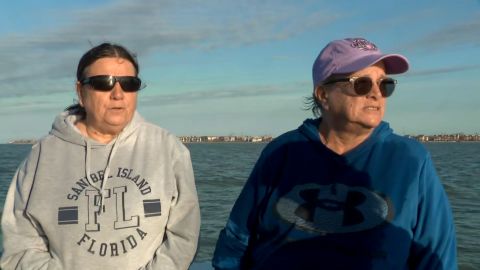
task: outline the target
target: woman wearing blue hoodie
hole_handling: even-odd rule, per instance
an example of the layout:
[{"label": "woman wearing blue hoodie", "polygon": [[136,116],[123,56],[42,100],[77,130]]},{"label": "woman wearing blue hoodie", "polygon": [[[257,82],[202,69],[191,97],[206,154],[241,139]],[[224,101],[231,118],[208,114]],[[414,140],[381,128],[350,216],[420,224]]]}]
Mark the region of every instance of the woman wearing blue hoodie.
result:
[{"label": "woman wearing blue hoodie", "polygon": [[313,65],[313,81],[312,110],[318,118],[305,120],[299,128],[279,136],[264,149],[233,208],[225,228],[221,231],[213,259],[213,266],[218,269],[456,269],[456,241],[451,209],[445,192],[434,168],[430,155],[421,144],[413,140],[394,134],[388,123],[383,121],[387,98],[391,96],[397,81],[387,75],[405,73],[408,69],[407,58],[397,54],[383,54],[376,45],[362,38],[348,38],[330,42],[319,54]]}]

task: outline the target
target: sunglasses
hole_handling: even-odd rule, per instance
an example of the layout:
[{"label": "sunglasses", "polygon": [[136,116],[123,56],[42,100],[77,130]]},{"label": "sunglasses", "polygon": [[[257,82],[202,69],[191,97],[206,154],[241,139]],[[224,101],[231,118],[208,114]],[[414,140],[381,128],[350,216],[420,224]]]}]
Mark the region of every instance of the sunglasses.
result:
[{"label": "sunglasses", "polygon": [[117,81],[125,92],[135,92],[140,90],[142,83],[138,77],[134,76],[123,76],[101,75],[89,77],[80,81],[81,85],[89,84],[94,89],[100,91],[108,91],[112,90]]},{"label": "sunglasses", "polygon": [[[349,82],[353,84],[353,89],[356,95],[361,96],[367,95],[371,91],[373,84],[372,78],[364,76],[366,77],[354,77],[334,79],[326,82],[324,85],[340,82]],[[390,78],[383,78],[378,81],[377,84],[383,97],[387,97],[391,96],[394,90],[397,83],[396,79]]]}]

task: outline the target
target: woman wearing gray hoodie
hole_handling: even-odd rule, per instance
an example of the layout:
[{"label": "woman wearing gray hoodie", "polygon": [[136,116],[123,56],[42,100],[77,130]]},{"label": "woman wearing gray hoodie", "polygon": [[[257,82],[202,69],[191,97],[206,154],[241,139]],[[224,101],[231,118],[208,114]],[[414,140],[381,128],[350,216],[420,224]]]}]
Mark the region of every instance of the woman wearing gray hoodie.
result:
[{"label": "woman wearing gray hoodie", "polygon": [[143,120],[136,110],[137,94],[142,85],[138,75],[139,69],[135,57],[122,46],[104,43],[87,51],[78,64],[76,87],[79,103],[71,106],[57,117],[49,134],[34,145],[30,154],[17,171],[8,192],[2,218],[3,242],[4,251],[1,260],[1,269],[188,269],[196,252],[200,223],[198,201],[189,151],[176,137],[165,130]]}]

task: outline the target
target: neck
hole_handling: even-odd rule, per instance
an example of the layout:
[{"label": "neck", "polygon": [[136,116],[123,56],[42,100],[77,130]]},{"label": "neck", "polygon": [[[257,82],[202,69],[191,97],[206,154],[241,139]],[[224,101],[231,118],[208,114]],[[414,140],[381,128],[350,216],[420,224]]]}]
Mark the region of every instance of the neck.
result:
[{"label": "neck", "polygon": [[84,120],[80,120],[75,123],[75,125],[84,136],[94,140],[105,144],[110,142],[114,139],[115,139],[119,132],[104,132],[94,128],[93,126],[87,125],[85,121]]},{"label": "neck", "polygon": [[322,119],[318,129],[319,129],[319,133],[320,139],[325,146],[340,155],[342,155],[350,151],[359,145],[369,137],[373,130],[374,129],[357,129],[339,128],[328,124],[328,122]]}]

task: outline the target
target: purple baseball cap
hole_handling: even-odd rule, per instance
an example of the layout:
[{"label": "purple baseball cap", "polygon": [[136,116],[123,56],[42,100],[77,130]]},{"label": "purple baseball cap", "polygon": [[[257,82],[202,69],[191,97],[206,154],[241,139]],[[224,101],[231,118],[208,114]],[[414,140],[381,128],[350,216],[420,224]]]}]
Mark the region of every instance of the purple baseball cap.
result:
[{"label": "purple baseball cap", "polygon": [[335,40],[329,43],[320,53],[313,64],[312,73],[314,88],[319,85],[330,76],[334,74],[343,74],[352,73],[372,65],[380,61],[384,62],[386,74],[400,74],[406,72],[409,67],[408,60],[404,56],[397,54],[384,54],[379,50],[375,44],[363,38],[348,38],[341,40]]}]

